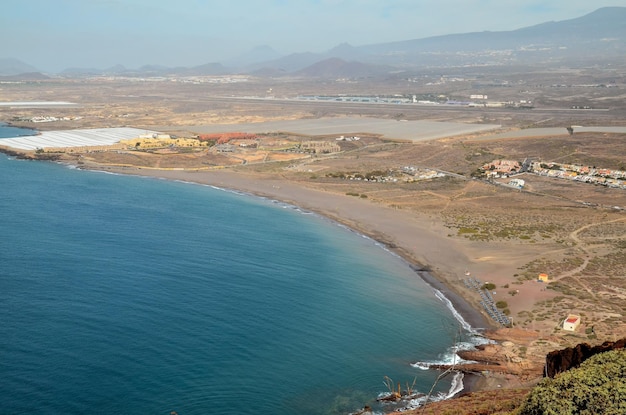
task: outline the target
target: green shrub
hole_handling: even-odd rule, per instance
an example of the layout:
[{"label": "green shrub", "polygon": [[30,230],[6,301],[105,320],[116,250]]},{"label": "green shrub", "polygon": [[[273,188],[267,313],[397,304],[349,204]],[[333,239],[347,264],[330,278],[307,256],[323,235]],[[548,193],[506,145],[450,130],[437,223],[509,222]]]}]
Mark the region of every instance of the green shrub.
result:
[{"label": "green shrub", "polygon": [[530,393],[520,408],[519,415],[591,415],[600,414],[611,415],[626,414],[626,350],[621,349],[598,354],[583,362],[579,367],[560,374],[553,379],[547,378],[540,382]]},{"label": "green shrub", "polygon": [[500,309],[504,309],[508,307],[508,303],[505,301],[501,300],[496,302],[496,307]]}]

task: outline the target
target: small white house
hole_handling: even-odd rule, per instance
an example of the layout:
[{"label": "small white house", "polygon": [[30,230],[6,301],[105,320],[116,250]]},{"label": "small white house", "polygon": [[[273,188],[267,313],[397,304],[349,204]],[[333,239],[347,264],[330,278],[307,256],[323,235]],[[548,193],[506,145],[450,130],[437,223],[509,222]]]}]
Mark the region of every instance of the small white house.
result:
[{"label": "small white house", "polygon": [[525,185],[525,181],[522,179],[513,179],[509,181],[508,185],[515,188],[522,189]]},{"label": "small white house", "polygon": [[571,314],[564,320],[563,325],[563,329],[567,331],[576,331],[576,330],[579,326],[581,324],[581,320],[580,316]]}]

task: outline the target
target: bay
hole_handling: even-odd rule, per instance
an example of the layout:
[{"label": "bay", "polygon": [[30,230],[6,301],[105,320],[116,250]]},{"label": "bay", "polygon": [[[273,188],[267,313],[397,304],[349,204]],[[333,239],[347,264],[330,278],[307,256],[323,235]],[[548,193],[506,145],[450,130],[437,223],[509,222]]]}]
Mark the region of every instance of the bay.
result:
[{"label": "bay", "polygon": [[24,128],[10,126],[5,123],[0,122],[0,139],[5,138],[10,138],[14,137],[34,135],[37,133],[35,130]]},{"label": "bay", "polygon": [[[275,202],[200,185],[76,170],[58,164],[17,160],[0,155],[0,312],[4,320],[0,328],[1,367],[0,406],[5,413],[33,413],[226,414],[346,414],[368,404],[380,411],[394,408],[376,406],[375,398],[388,390],[383,383],[385,375],[404,385],[416,381],[416,389],[427,393],[438,373],[416,369],[411,362],[446,360],[458,336],[458,323],[448,308],[405,262],[394,256],[373,241],[315,215]],[[449,378],[437,384],[436,392],[445,395],[451,387]]]}]

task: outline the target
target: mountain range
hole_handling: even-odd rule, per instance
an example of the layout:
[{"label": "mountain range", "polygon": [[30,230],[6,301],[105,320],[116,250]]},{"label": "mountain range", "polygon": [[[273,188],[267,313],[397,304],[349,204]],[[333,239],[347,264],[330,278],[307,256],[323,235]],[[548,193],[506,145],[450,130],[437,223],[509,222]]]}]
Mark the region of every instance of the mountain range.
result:
[{"label": "mountain range", "polygon": [[[147,65],[137,69],[128,69],[120,65],[105,69],[91,68],[69,68],[56,75],[67,76],[96,75],[157,76],[169,75],[186,76],[241,74],[276,77],[283,76],[321,77],[325,78],[374,76],[415,69],[478,66],[535,65],[566,65],[619,60],[623,62],[626,55],[626,7],[605,7],[578,18],[555,22],[549,22],[510,31],[464,33],[360,46],[341,44],[324,53],[297,53],[281,56],[269,46],[260,46],[246,54],[222,63],[210,63],[194,67],[171,67]],[[0,77],[42,76],[37,69],[16,59],[0,59]]]}]

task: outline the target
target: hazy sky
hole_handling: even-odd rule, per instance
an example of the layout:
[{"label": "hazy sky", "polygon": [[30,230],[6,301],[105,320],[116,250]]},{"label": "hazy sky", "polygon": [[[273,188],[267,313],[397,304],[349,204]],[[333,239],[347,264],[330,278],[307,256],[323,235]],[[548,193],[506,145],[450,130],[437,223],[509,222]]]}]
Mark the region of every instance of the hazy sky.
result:
[{"label": "hazy sky", "polygon": [[16,58],[41,70],[53,72],[69,67],[85,67],[106,68],[118,64],[134,69],[146,64],[172,66],[192,66],[229,59],[260,45],[268,45],[283,54],[295,52],[323,52],[345,41],[354,46],[464,32],[511,30],[545,22],[565,20],[582,16],[604,6],[624,6],[624,1],[586,0],[219,0],[3,0],[0,9],[0,58]]}]

